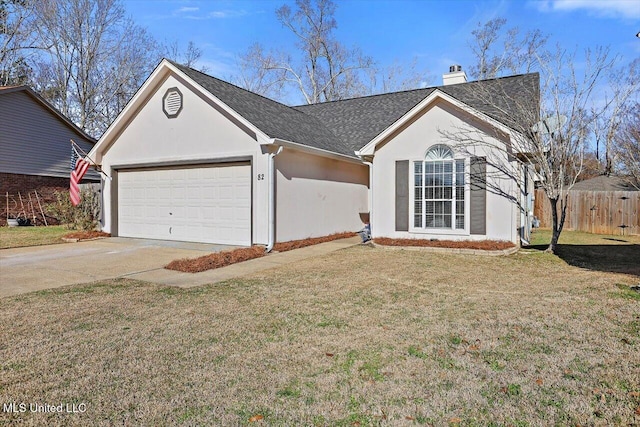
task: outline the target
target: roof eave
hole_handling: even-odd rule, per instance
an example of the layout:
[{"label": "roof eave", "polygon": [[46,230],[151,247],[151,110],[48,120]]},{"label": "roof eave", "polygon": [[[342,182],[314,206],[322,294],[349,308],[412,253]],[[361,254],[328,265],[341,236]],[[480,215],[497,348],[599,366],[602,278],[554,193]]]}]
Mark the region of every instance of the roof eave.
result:
[{"label": "roof eave", "polygon": [[362,164],[362,161],[358,157],[350,156],[319,148],[318,148],[303,144],[276,138],[272,138],[267,142],[262,145],[277,145],[303,152],[316,155],[327,158],[345,161],[357,164]]}]

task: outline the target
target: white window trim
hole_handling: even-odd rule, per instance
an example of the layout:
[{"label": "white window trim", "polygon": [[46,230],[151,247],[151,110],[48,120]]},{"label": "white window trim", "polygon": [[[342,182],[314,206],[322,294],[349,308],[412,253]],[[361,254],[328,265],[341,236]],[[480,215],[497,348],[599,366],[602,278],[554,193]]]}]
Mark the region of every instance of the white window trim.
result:
[{"label": "white window trim", "polygon": [[[468,178],[469,174],[470,161],[469,157],[457,158],[454,155],[453,161],[460,160],[464,160],[464,172],[465,176],[464,197],[465,211],[464,220],[465,222],[464,229],[446,228],[423,228],[414,226],[415,204],[415,179],[413,166],[415,162],[424,162],[426,158],[418,159],[414,159],[410,160],[409,175],[409,224],[409,228],[408,232],[416,234],[435,235],[470,236],[470,183]],[[452,218],[453,224],[455,224],[455,218]]]}]

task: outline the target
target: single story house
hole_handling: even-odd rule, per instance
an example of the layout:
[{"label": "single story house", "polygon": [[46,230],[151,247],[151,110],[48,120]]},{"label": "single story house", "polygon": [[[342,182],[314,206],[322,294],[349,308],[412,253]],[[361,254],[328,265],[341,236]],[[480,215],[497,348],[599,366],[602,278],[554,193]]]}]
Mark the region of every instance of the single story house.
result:
[{"label": "single story house", "polygon": [[[0,225],[4,224],[7,213],[15,217],[22,209],[18,194],[27,201],[29,194],[34,197],[33,191],[37,191],[42,205],[54,201],[54,191],[69,191],[71,148],[71,138],[87,153],[97,142],[84,132],[53,106],[28,86],[0,87]],[[90,170],[85,176],[85,182],[101,182],[97,172]]]},{"label": "single story house", "polygon": [[[513,131],[499,111],[508,110],[511,95],[530,102],[532,110],[538,109],[539,75],[531,74],[467,83],[465,73],[457,68],[445,75],[445,86],[434,87],[295,107],[285,105],[168,60],[163,60],[94,147],[90,154],[111,178],[103,180],[103,230],[119,236],[242,245],[265,244],[269,250],[275,241],[286,241],[359,230],[370,219],[373,237],[448,239],[493,239],[519,243],[527,216],[519,206],[528,197],[522,190],[525,171],[517,171],[518,177],[498,176],[486,157],[493,144],[505,153]],[[490,144],[459,151],[456,142],[443,138],[442,129],[462,129],[481,134]],[[499,108],[473,96],[473,88],[490,89],[494,87],[509,91]],[[489,191],[488,185],[494,178],[501,191]],[[516,164],[505,154],[504,162]]]}]

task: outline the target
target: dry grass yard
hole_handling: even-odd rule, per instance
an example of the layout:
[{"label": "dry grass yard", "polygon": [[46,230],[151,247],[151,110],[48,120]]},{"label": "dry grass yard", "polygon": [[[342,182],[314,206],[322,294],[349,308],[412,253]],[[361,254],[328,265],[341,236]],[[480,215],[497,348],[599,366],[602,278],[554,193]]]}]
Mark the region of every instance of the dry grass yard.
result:
[{"label": "dry grass yard", "polygon": [[62,237],[71,232],[63,226],[49,226],[47,227],[0,227],[0,249],[20,247],[44,245],[59,243],[64,243]]},{"label": "dry grass yard", "polygon": [[[609,240],[602,237],[577,236],[574,245],[564,244],[559,258],[532,248],[508,257],[468,256],[359,246],[237,280],[187,290],[124,280],[97,283],[0,299],[0,402],[86,405],[85,413],[67,414],[0,412],[0,424],[43,425],[278,425],[361,426],[372,425],[618,426],[640,425],[640,295],[629,287],[640,283],[637,264],[630,261],[640,246],[640,238]],[[584,254],[601,254],[587,262]]]}]

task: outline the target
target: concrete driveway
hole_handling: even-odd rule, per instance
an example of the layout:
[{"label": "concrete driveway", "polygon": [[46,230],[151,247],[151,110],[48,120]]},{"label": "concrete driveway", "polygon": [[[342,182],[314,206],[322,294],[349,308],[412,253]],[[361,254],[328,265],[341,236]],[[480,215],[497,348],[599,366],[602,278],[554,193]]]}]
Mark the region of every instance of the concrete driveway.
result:
[{"label": "concrete driveway", "polygon": [[61,244],[0,250],[0,297],[68,285],[122,277],[138,276],[142,273],[152,273],[157,270],[162,270],[164,265],[175,259],[196,257],[223,250],[233,248],[232,246],[176,242],[112,237],[104,239],[75,243]]}]

